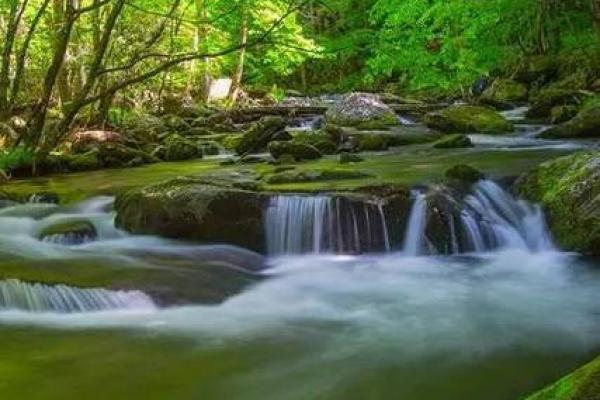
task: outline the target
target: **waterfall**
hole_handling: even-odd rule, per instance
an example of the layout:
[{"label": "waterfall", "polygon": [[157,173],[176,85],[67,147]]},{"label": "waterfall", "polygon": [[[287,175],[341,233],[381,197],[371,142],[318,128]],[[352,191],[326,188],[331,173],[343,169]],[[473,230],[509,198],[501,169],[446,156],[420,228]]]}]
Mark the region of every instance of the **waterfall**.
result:
[{"label": "waterfall", "polygon": [[345,198],[325,196],[309,196],[291,195],[272,197],[264,218],[267,242],[267,249],[269,254],[288,254],[321,253],[331,252],[336,253],[359,253],[371,251],[390,251],[390,245],[384,211],[381,204],[350,200]]},{"label": "waterfall", "polygon": [[516,248],[533,251],[553,250],[552,240],[542,211],[539,206],[515,198],[493,182],[488,180],[482,180],[476,185],[474,193],[465,199],[465,206],[461,218],[464,224],[470,227],[466,230],[469,243],[473,250],[500,248]]},{"label": "waterfall", "polygon": [[[443,251],[437,247],[439,252],[454,254],[469,252],[483,252],[503,248],[515,248],[535,252],[555,249],[542,211],[539,206],[517,199],[490,180],[482,180],[473,186],[473,191],[463,199],[456,202],[457,205],[446,210],[436,210],[444,215],[449,243],[442,244]],[[405,236],[404,251],[407,255],[417,256],[429,253],[429,249],[436,247],[427,236],[426,230],[430,211],[427,202],[427,194],[416,192]]]},{"label": "waterfall", "polygon": [[426,195],[423,193],[412,193],[415,199],[411,210],[403,248],[406,255],[416,256],[422,253],[424,246],[424,233],[426,221],[427,206],[426,199]]},{"label": "waterfall", "polygon": [[105,289],[81,289],[63,285],[51,286],[37,283],[33,284],[15,280],[0,281],[0,310],[11,310],[15,309],[34,312],[47,312],[70,313],[87,312],[111,310],[140,309],[154,309],[155,305],[149,296],[139,291],[113,291]]}]

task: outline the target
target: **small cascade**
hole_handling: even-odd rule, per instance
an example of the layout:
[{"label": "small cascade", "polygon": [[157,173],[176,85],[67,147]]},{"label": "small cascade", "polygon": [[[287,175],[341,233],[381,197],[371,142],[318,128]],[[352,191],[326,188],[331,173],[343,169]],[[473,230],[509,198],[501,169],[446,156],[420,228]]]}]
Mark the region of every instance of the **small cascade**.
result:
[{"label": "small cascade", "polygon": [[424,240],[427,208],[426,197],[425,193],[415,192],[413,193],[414,201],[411,210],[403,248],[406,255],[415,256],[422,254],[424,250]]},{"label": "small cascade", "polygon": [[482,248],[486,249],[501,248],[516,248],[533,251],[540,251],[553,249],[552,239],[546,225],[543,213],[539,206],[515,198],[493,182],[488,180],[482,180],[476,186],[474,193],[465,199],[465,206],[461,216],[462,225],[470,227],[466,230],[468,241],[472,250],[478,251]]},{"label": "small cascade", "polygon": [[47,312],[70,313],[91,312],[113,310],[154,309],[155,305],[150,297],[139,291],[113,291],[105,289],[81,289],[63,285],[57,285],[53,286],[36,283],[32,284],[16,280],[0,281],[0,310],[20,310],[34,312]]},{"label": "small cascade", "polygon": [[[535,252],[550,250],[554,248],[550,233],[546,225],[543,213],[540,207],[525,201],[516,199],[491,180],[483,180],[474,185],[473,192],[462,199],[448,199],[449,207],[444,210],[437,206],[438,221],[445,221],[445,232],[433,239],[427,236],[428,217],[432,211],[428,203],[427,195],[423,193],[414,193],[414,201],[410,215],[404,243],[404,253],[414,256],[434,253],[455,254],[471,252],[482,252],[505,248],[515,248]],[[440,229],[439,224],[436,229]]]},{"label": "small cascade", "polygon": [[390,242],[382,204],[355,201],[340,197],[318,196],[295,196],[276,196],[271,199],[269,206],[265,213],[265,222],[268,253],[276,255],[287,254],[320,253],[358,253],[390,250]]},{"label": "small cascade", "polygon": [[317,130],[322,128],[324,124],[324,117],[321,115],[317,115],[315,116],[311,116],[299,117],[291,120],[288,125],[286,129],[291,132],[308,132]]},{"label": "small cascade", "polygon": [[86,232],[69,232],[67,233],[54,234],[46,236],[42,239],[43,242],[53,244],[65,246],[69,246],[80,245],[93,242],[97,239],[97,236]]}]

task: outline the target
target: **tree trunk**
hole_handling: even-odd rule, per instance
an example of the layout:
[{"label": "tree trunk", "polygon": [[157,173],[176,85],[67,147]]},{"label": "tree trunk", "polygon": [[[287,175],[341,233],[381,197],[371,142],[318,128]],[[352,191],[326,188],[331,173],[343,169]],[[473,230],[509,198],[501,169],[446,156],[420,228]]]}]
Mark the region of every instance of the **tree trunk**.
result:
[{"label": "tree trunk", "polygon": [[[63,44],[62,30],[57,29],[53,39],[53,44],[55,55],[59,52],[62,53],[63,60],[61,61],[56,80],[56,85],[59,97],[59,104],[62,105],[70,100],[70,92],[68,72],[68,66],[64,64],[68,62],[68,43],[63,52],[62,48]],[[69,18],[67,7],[71,7],[75,10],[75,0],[66,0],[67,4],[65,4],[65,0],[53,0],[53,23],[55,27],[63,26],[70,23],[66,20]],[[73,29],[73,23],[71,23],[70,31]]]},{"label": "tree trunk", "polygon": [[42,94],[34,109],[32,120],[25,140],[25,144],[30,147],[38,147],[41,145],[40,140],[45,127],[46,116],[54,88],[57,83],[61,69],[62,69],[71,35],[76,18],[76,14],[74,6],[73,0],[67,0],[63,22],[56,36],[57,38],[54,48],[54,52],[51,63],[46,73],[44,81]]},{"label": "tree trunk", "polygon": [[241,88],[241,84],[243,76],[245,59],[246,51],[246,46],[248,38],[248,19],[246,14],[242,8],[242,19],[240,29],[240,38],[239,43],[241,47],[238,54],[238,58],[236,66],[235,71],[232,77],[232,82],[228,97],[233,101],[236,101],[239,94]]},{"label": "tree trunk", "polygon": [[7,24],[4,42],[0,59],[0,120],[4,118],[8,114],[9,106],[9,101],[8,92],[10,85],[11,55],[12,56],[14,44],[20,22],[23,16],[24,10],[27,6],[27,0],[25,0],[22,4],[20,0],[10,0],[10,11]]},{"label": "tree trunk", "polygon": [[598,36],[599,41],[600,39],[600,0],[591,0],[592,15],[595,29]]}]

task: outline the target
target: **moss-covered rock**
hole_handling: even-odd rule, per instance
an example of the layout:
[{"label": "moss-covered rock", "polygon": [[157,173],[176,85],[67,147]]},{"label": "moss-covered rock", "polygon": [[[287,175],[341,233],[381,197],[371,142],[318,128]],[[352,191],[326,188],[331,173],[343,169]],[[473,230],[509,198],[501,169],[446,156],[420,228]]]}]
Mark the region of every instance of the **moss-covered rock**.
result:
[{"label": "moss-covered rock", "polygon": [[552,109],[557,106],[571,105],[576,106],[580,105],[586,97],[586,95],[579,91],[564,89],[556,89],[550,88],[541,91],[531,99],[531,104],[526,116],[529,118],[551,118]]},{"label": "moss-covered rock", "polygon": [[202,157],[202,152],[198,144],[177,134],[173,134],[164,141],[165,150],[164,159],[166,161],[178,161]]},{"label": "moss-covered rock", "polygon": [[578,107],[571,105],[563,105],[559,106],[552,107],[551,114],[551,124],[560,124],[566,122],[570,120],[576,116],[578,112]]},{"label": "moss-covered rock", "polygon": [[72,245],[80,244],[92,241],[96,239],[98,235],[94,225],[89,221],[82,219],[76,219],[68,221],[60,222],[46,227],[40,232],[38,236],[40,240]]},{"label": "moss-covered rock", "polygon": [[598,358],[572,373],[566,376],[550,386],[528,397],[527,400],[600,400],[600,358]]},{"label": "moss-covered rock", "polygon": [[285,121],[282,117],[268,116],[253,124],[247,132],[243,136],[235,148],[237,154],[241,155],[259,151],[265,149],[268,143],[273,140],[273,136],[285,129],[286,125]]},{"label": "moss-covered rock", "polygon": [[248,248],[260,252],[264,250],[264,230],[262,224],[262,213],[268,199],[266,195],[249,189],[253,182],[242,180],[229,182],[209,177],[204,178],[179,178],[156,185],[131,191],[118,197],[115,206],[118,213],[116,220],[117,226],[135,234],[154,234],[173,238],[188,239],[214,243],[228,243]]},{"label": "moss-covered rock", "polygon": [[319,131],[317,132],[300,132],[295,134],[292,139],[295,143],[299,143],[306,144],[313,146],[318,149],[321,154],[335,154],[337,151],[337,142],[334,142],[329,134],[324,132]]},{"label": "moss-covered rock", "polygon": [[455,105],[440,111],[430,113],[425,116],[425,122],[428,127],[439,130],[443,132],[456,133],[461,133],[476,132],[493,134],[510,132],[514,130],[513,124],[491,108],[477,106],[463,105]]},{"label": "moss-covered rock", "polygon": [[444,136],[433,144],[433,147],[442,149],[453,148],[460,148],[473,147],[473,144],[468,136],[463,134],[452,134]]},{"label": "moss-covered rock", "polygon": [[274,141],[269,143],[268,147],[269,151],[276,160],[285,154],[291,155],[296,161],[317,159],[322,157],[322,155],[317,148],[309,144],[283,141]]},{"label": "moss-covered rock", "polygon": [[332,124],[342,126],[352,126],[361,129],[383,129],[398,124],[398,118],[392,109],[382,101],[377,95],[365,93],[351,93],[344,96],[342,100],[332,106],[327,112],[325,117],[328,124]]},{"label": "moss-covered rock", "polygon": [[470,184],[478,181],[484,178],[484,174],[475,168],[469,165],[464,164],[460,164],[452,167],[445,171],[445,177],[450,180],[457,181]]},{"label": "moss-covered rock", "polygon": [[360,171],[337,169],[310,169],[312,170],[286,171],[272,175],[267,179],[267,183],[272,184],[298,183],[328,181],[352,179],[359,179],[371,176]]},{"label": "moss-covered rock", "polygon": [[371,133],[364,133],[358,134],[354,136],[357,143],[357,147],[359,151],[384,151],[389,149],[390,145],[390,135],[370,132]]},{"label": "moss-covered rock", "polygon": [[343,152],[339,154],[339,161],[341,164],[356,163],[364,161],[364,159],[358,155],[356,154],[345,152]]},{"label": "moss-covered rock", "polygon": [[558,67],[555,59],[549,56],[541,55],[531,56],[523,60],[515,75],[515,79],[520,82],[544,84],[554,79],[557,75],[558,71]]},{"label": "moss-covered rock", "polygon": [[480,99],[481,102],[497,107],[504,108],[510,107],[512,104],[520,102],[526,101],[528,96],[528,89],[525,84],[511,80],[505,79],[498,79],[489,87],[484,91]]},{"label": "moss-covered rock", "polygon": [[521,177],[516,184],[518,192],[525,198],[538,202],[542,205],[546,213],[551,230],[556,240],[564,249],[589,254],[600,255],[600,151],[579,153],[559,158],[542,164],[533,171]]},{"label": "moss-covered rock", "polygon": [[579,138],[600,137],[600,106],[599,107],[585,108],[581,111],[573,118],[562,124],[551,128],[541,133],[540,136],[544,138]]}]

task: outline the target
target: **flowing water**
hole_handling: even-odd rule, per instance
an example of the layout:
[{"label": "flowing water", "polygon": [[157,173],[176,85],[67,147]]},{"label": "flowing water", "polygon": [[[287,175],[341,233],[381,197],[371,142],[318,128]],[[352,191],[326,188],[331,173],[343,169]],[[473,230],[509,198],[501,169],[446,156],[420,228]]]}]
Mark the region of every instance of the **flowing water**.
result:
[{"label": "flowing water", "polygon": [[[409,215],[399,233],[390,210],[378,202],[356,201],[333,195],[275,195],[263,211],[268,257],[223,244],[194,244],[148,236],[132,236],[115,228],[111,197],[99,197],[67,208],[42,201],[0,208],[0,398],[45,399],[284,399],[378,399],[397,398],[422,400],[483,399],[516,399],[531,393],[593,358],[600,350],[600,272],[597,262],[557,250],[538,206],[517,199],[493,181],[483,180],[464,193],[414,190]],[[80,241],[66,236],[44,239],[39,235],[49,227],[83,221],[92,225],[95,234]],[[434,206],[441,210],[449,245],[440,252],[429,229]],[[508,116],[519,120],[522,110]]]}]

